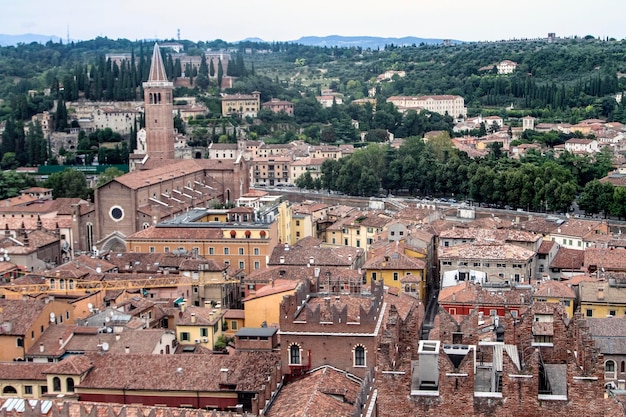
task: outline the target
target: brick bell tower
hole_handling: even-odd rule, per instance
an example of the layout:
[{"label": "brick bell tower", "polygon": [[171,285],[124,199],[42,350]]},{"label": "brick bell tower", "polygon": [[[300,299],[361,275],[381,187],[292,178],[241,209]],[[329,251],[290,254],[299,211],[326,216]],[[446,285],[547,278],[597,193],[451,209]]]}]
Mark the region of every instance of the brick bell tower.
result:
[{"label": "brick bell tower", "polygon": [[173,83],[168,80],[166,74],[164,65],[158,44],[155,43],[153,52],[148,82],[143,82],[145,110],[146,152],[150,158],[161,159],[174,159],[175,155],[174,148],[173,98]]}]

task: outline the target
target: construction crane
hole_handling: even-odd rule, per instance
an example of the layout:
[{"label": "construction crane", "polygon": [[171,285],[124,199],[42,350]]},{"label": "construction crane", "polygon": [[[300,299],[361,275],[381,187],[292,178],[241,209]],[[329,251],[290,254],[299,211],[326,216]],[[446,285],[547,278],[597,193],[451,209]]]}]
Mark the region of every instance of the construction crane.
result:
[{"label": "construction crane", "polygon": [[22,295],[45,294],[77,294],[111,290],[130,290],[154,288],[160,288],[184,286],[193,286],[211,284],[220,284],[222,280],[208,277],[203,279],[181,275],[165,275],[151,276],[144,278],[137,278],[118,280],[87,281],[73,278],[66,278],[59,276],[49,276],[38,274],[32,274],[35,276],[40,276],[46,281],[39,284],[16,284],[13,282],[0,286],[0,293],[4,292],[17,293]]}]

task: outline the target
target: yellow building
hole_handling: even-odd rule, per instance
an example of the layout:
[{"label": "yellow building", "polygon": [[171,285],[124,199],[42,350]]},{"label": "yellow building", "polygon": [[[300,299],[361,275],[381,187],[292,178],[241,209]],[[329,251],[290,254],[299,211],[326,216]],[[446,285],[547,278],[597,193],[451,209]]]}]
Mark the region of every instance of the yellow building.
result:
[{"label": "yellow building", "polygon": [[229,337],[234,337],[237,332],[242,328],[245,327],[245,310],[239,309],[227,309],[224,314],[223,320],[226,324],[225,335]]},{"label": "yellow building", "polygon": [[543,302],[561,304],[564,308],[568,318],[572,318],[574,313],[575,294],[572,288],[563,282],[554,280],[547,280],[542,282],[533,294],[533,300],[536,302]]},{"label": "yellow building", "polygon": [[4,396],[9,396],[28,399],[38,399],[47,393],[48,387],[46,377],[43,373],[50,365],[46,363],[3,362],[0,362],[0,389]]},{"label": "yellow building", "polygon": [[426,296],[426,281],[423,276],[416,276],[410,273],[400,278],[401,292],[405,293],[414,297],[420,300],[424,303],[427,303]]},{"label": "yellow building", "polygon": [[400,290],[403,286],[401,281],[403,277],[410,275],[414,276],[413,283],[419,282],[419,285],[415,288],[419,293],[422,300],[425,295],[425,279],[426,261],[410,257],[399,251],[376,256],[366,261],[362,268],[365,270],[365,280],[364,284],[369,284],[373,281],[382,281],[385,286],[394,287]]},{"label": "yellow building", "polygon": [[181,310],[176,319],[176,331],[178,342],[182,345],[199,345],[212,350],[218,339],[224,332],[226,325],[223,321],[224,312],[221,308],[182,306]]},{"label": "yellow building", "polygon": [[610,284],[610,281],[595,282],[582,281],[579,286],[580,310],[584,317],[588,317],[601,318],[611,316],[623,317],[626,313],[626,287],[620,287]]},{"label": "yellow building", "polygon": [[280,304],[284,296],[294,294],[300,281],[283,280],[277,279],[270,284],[255,291],[244,299],[245,323],[245,327],[278,327],[280,314]]},{"label": "yellow building", "polygon": [[222,108],[222,115],[225,116],[237,115],[243,117],[249,116],[252,117],[256,117],[260,107],[260,92],[255,91],[250,95],[244,95],[240,94],[230,95],[225,95],[221,98]]},{"label": "yellow building", "polygon": [[338,218],[333,224],[326,228],[323,238],[324,242],[331,245],[351,246],[368,250],[369,246],[374,243],[377,235],[382,232],[386,224],[393,220],[392,218],[383,213],[375,212],[366,212],[356,211],[345,217]]},{"label": "yellow building", "polygon": [[[168,253],[172,252],[196,254],[212,260],[230,265],[230,270],[241,270],[247,274],[254,270],[266,267],[266,260],[271,254],[278,240],[278,232],[276,222],[266,222],[254,221],[251,217],[255,210],[247,207],[239,207],[228,210],[228,222],[216,221],[211,219],[220,215],[206,214],[211,210],[201,209],[190,210],[186,215],[180,217],[140,231],[126,237],[126,248],[128,252],[159,253]],[[201,221],[207,218],[212,221]]]},{"label": "yellow building", "polygon": [[292,217],[290,231],[289,241],[285,241],[285,243],[294,244],[300,240],[307,237],[318,237],[318,229],[317,231],[318,222],[326,217],[329,206],[326,204],[313,201],[305,201],[291,206]]},{"label": "yellow building", "polygon": [[74,323],[75,319],[73,306],[65,302],[47,299],[43,300],[12,300],[0,299],[0,361],[6,361],[23,360],[26,352],[36,343],[39,336],[44,333],[45,329],[52,325],[66,323]]}]

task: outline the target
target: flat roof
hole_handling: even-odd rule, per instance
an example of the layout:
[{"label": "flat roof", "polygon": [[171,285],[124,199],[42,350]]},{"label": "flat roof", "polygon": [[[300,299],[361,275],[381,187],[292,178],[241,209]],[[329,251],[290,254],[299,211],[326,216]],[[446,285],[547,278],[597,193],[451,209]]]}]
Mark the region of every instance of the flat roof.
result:
[{"label": "flat roof", "polygon": [[242,336],[247,337],[271,337],[277,332],[278,328],[266,327],[256,328],[244,327],[239,330],[236,334],[237,338]]}]

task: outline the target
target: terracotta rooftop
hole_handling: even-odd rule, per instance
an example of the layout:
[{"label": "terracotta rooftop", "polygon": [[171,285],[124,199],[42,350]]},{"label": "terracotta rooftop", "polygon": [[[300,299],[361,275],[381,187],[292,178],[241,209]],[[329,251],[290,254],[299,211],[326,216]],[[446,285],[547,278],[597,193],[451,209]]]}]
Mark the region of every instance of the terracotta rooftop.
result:
[{"label": "terracotta rooftop", "polygon": [[64,345],[65,351],[77,353],[103,352],[102,345],[106,342],[108,346],[108,354],[124,354],[127,347],[131,354],[142,354],[146,355],[153,354],[156,346],[157,346],[166,330],[162,329],[139,329],[133,330],[125,326],[124,330],[120,333],[98,333],[96,328],[96,333],[79,333],[83,328],[79,326],[70,340]]},{"label": "terracotta rooftop", "polygon": [[272,295],[279,294],[285,292],[294,291],[297,287],[299,283],[298,281],[286,280],[282,279],[278,279],[274,281],[273,285],[268,285],[264,286],[256,291],[255,293],[250,295],[243,300],[244,302]]},{"label": "terracotta rooftop", "polygon": [[534,293],[532,297],[546,297],[575,299],[575,294],[572,288],[567,283],[555,280],[547,280],[542,282],[541,282],[539,286]]},{"label": "terracotta rooftop", "polygon": [[584,265],[590,272],[604,268],[605,270],[622,271],[626,271],[626,249],[622,248],[610,248],[606,249],[596,248],[587,248],[584,252]]},{"label": "terracotta rooftop", "polygon": [[439,259],[473,259],[496,260],[518,261],[527,262],[535,256],[534,252],[512,244],[490,243],[472,243],[470,244],[462,244],[454,246],[439,248]]},{"label": "terracotta rooftop", "polygon": [[171,179],[180,178],[195,172],[200,172],[206,169],[218,168],[226,170],[234,163],[223,163],[222,160],[208,160],[185,159],[183,160],[175,160],[168,162],[161,160],[155,161],[156,166],[143,170],[134,171],[118,177],[113,180],[132,189],[137,189],[161,182],[160,178],[164,178]]},{"label": "terracotta rooftop", "polygon": [[440,291],[438,300],[440,304],[475,304],[488,305],[511,306],[521,306],[530,305],[532,292],[530,289],[496,289],[480,286],[466,281],[453,286],[444,288]]},{"label": "terracotta rooftop", "polygon": [[362,269],[400,270],[422,270],[426,268],[426,264],[424,260],[408,256],[401,252],[392,252],[394,253],[381,255],[373,258],[365,262]]},{"label": "terracotta rooftop", "polygon": [[53,326],[48,326],[45,330],[37,340],[37,341],[25,354],[29,356],[38,356],[59,357],[65,352],[64,345],[72,336],[76,327],[77,326],[60,324]]},{"label": "terracotta rooftop", "polygon": [[276,398],[267,414],[268,417],[299,417],[318,416],[351,417],[355,415],[355,403],[361,388],[360,380],[354,376],[349,376],[345,372],[329,366],[325,366],[309,372],[305,377],[284,386]]},{"label": "terracotta rooftop", "polygon": [[184,312],[179,312],[175,319],[176,325],[189,326],[212,326],[219,322],[224,314],[225,311],[220,309],[214,309],[206,307],[187,306]]},{"label": "terracotta rooftop", "polygon": [[269,266],[282,265],[298,265],[302,266],[306,265],[327,266],[339,266],[348,267],[352,266],[358,256],[363,256],[363,250],[359,248],[347,247],[339,247],[331,248],[316,246],[303,246],[298,244],[292,246],[286,245],[277,245],[274,249],[268,263]]},{"label": "terracotta rooftop", "polygon": [[439,237],[442,239],[465,239],[479,241],[519,242],[535,242],[542,238],[539,235],[526,231],[511,229],[496,229],[474,228],[470,228],[454,227],[454,228],[442,231]]},{"label": "terracotta rooftop", "polygon": [[23,336],[34,321],[38,319],[47,304],[44,300],[9,300],[0,298],[0,323],[11,323],[10,329],[0,325],[0,335],[10,335]]},{"label": "terracotta rooftop", "polygon": [[22,380],[45,381],[46,377],[44,373],[51,365],[47,363],[13,362],[0,362],[0,380],[6,381],[9,380]]},{"label": "terracotta rooftop", "polygon": [[609,283],[605,281],[601,282],[595,281],[597,282],[581,282],[579,285],[579,298],[581,303],[595,303],[619,305],[626,305],[626,287],[616,287],[609,285]]},{"label": "terracotta rooftop", "polygon": [[592,318],[585,318],[587,325],[596,345],[602,354],[622,355],[626,355],[626,318],[622,316],[620,317]]},{"label": "terracotta rooftop", "polygon": [[116,354],[105,355],[91,354],[89,356],[93,362],[93,368],[78,386],[84,388],[141,390],[205,392],[220,391],[220,382],[234,384],[236,391],[256,392],[262,388],[280,360],[279,352],[237,351],[231,355],[150,355]]},{"label": "terracotta rooftop", "polygon": [[551,232],[553,235],[583,237],[599,228],[602,224],[602,221],[586,220],[574,219],[570,219],[559,226],[557,230]]},{"label": "terracotta rooftop", "polygon": [[49,374],[72,375],[81,375],[83,374],[92,368],[92,363],[91,359],[83,355],[70,355],[56,363],[50,364],[50,367],[44,372]]},{"label": "terracotta rooftop", "polygon": [[141,240],[162,239],[172,239],[180,241],[185,240],[197,240],[220,239],[224,236],[221,228],[204,228],[182,227],[156,227],[152,226],[150,227],[139,231],[128,236],[127,239]]},{"label": "terracotta rooftop", "polygon": [[524,222],[520,223],[518,227],[523,230],[530,232],[539,233],[545,235],[549,234],[558,229],[559,225],[554,221],[549,220],[543,217],[534,217]]},{"label": "terracotta rooftop", "polygon": [[579,250],[560,247],[555,257],[550,264],[550,268],[560,269],[567,270],[579,270],[582,268],[584,260],[584,251]]},{"label": "terracotta rooftop", "polygon": [[329,206],[326,204],[314,201],[305,201],[298,204],[294,204],[292,207],[292,213],[310,214],[322,210],[327,209]]},{"label": "terracotta rooftop", "polygon": [[543,240],[537,252],[539,254],[543,254],[545,255],[549,254],[552,249],[556,243],[556,242],[549,240]]}]

